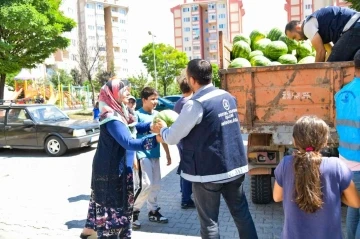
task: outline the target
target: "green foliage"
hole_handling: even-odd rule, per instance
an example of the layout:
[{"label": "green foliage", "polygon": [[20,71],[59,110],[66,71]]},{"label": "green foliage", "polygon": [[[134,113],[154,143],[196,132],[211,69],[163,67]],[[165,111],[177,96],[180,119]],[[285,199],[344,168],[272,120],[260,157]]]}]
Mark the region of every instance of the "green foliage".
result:
[{"label": "green foliage", "polygon": [[219,89],[221,85],[219,73],[219,68],[217,64],[212,63],[211,66],[212,64],[213,79],[213,83],[215,87],[219,87]]},{"label": "green foliage", "polygon": [[37,64],[42,62],[54,52],[58,49],[66,48],[69,44],[69,39],[62,36],[63,33],[71,31],[75,24],[73,20],[64,16],[64,14],[59,9],[62,0],[2,0],[0,3],[0,70],[1,77],[0,84],[0,98],[3,98],[3,91],[5,82],[6,74],[18,71],[22,68],[32,68]]},{"label": "green foliage", "polygon": [[[177,50],[171,46],[162,43],[154,45],[155,51],[156,65],[158,85],[158,90],[162,89],[163,95],[167,95],[170,92],[167,92],[170,85],[175,83],[174,82],[175,77],[179,75],[182,69],[186,67],[188,59],[185,53]],[[142,48],[142,54],[139,56],[147,70],[155,80],[154,55],[153,46],[152,42]]]},{"label": "green foliage", "polygon": [[[101,82],[96,81],[92,81],[92,83],[94,87],[94,92],[97,91],[95,92],[99,92],[102,86],[100,83]],[[89,80],[87,80],[83,82],[83,86],[88,86],[91,91],[91,84]],[[95,94],[94,95],[95,97]]]},{"label": "green foliage", "polygon": [[8,86],[15,87],[15,79],[14,81],[15,76],[19,74],[20,71],[15,71],[17,72],[7,74],[6,77],[5,84]]},{"label": "green foliage", "polygon": [[81,73],[80,72],[77,68],[73,68],[72,70],[71,68],[70,75],[72,76],[74,85],[82,85]]},{"label": "green foliage", "polygon": [[98,81],[100,85],[102,85],[106,84],[109,79],[114,76],[114,73],[110,71],[99,71],[96,76],[96,80]]},{"label": "green foliage", "polygon": [[56,72],[51,76],[50,81],[53,85],[53,86],[58,87],[58,85],[59,83],[63,85],[63,86],[72,85],[74,84],[72,76],[65,71],[66,70],[59,69],[58,72]]},{"label": "green foliage", "polygon": [[136,98],[140,98],[140,93],[141,91],[144,87],[149,85],[148,79],[148,75],[145,75],[142,71],[140,74],[129,77],[128,80],[131,84],[131,95],[135,97]]},{"label": "green foliage", "polygon": [[351,8],[359,12],[360,12],[360,0],[346,0],[346,2],[351,4],[350,8]]}]

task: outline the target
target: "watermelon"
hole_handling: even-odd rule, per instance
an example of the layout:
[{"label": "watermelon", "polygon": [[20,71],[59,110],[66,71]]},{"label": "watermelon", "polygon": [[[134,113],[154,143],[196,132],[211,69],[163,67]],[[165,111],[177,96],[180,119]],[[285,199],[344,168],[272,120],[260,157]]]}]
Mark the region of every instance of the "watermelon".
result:
[{"label": "watermelon", "polygon": [[282,64],[295,64],[297,63],[297,59],[294,55],[290,54],[287,54],[280,56],[277,61],[281,63]]},{"label": "watermelon", "polygon": [[274,61],[272,62],[270,62],[269,66],[282,65],[280,62]]},{"label": "watermelon", "polygon": [[156,123],[158,119],[160,119],[164,121],[166,123],[167,127],[170,127],[176,120],[178,116],[178,115],[175,111],[171,110],[164,110],[160,112],[154,117],[153,122]]},{"label": "watermelon", "polygon": [[267,66],[272,62],[269,59],[264,56],[257,55],[259,56],[253,56],[255,57],[251,58],[250,62],[252,66]]},{"label": "watermelon", "polygon": [[314,63],[315,61],[315,57],[313,56],[309,56],[302,58],[299,62],[298,60],[298,64],[303,64]]},{"label": "watermelon", "polygon": [[260,40],[255,43],[254,42],[253,49],[254,50],[259,50],[263,52],[264,52],[264,51],[266,47],[271,41],[270,39],[265,38]]},{"label": "watermelon", "polygon": [[303,58],[307,56],[311,56],[313,51],[312,50],[312,46],[309,42],[305,41],[304,41],[300,43],[296,51],[298,56],[302,59]]},{"label": "watermelon", "polygon": [[253,46],[255,43],[261,39],[266,38],[266,33],[263,32],[258,30],[253,30],[250,34],[249,36],[251,41],[251,46],[253,49]]},{"label": "watermelon", "polygon": [[243,34],[240,34],[236,35],[233,39],[233,44],[241,40],[244,41],[250,45],[251,45],[251,41],[249,37],[247,35]]},{"label": "watermelon", "polygon": [[267,33],[267,38],[271,40],[271,41],[275,41],[279,40],[279,39],[283,34],[282,30],[281,30],[278,28],[273,28],[273,30],[272,28],[268,34]]},{"label": "watermelon", "polygon": [[248,58],[249,60],[253,57],[259,55],[263,56],[264,55],[262,51],[258,50],[254,50],[256,51],[252,51],[249,56]]},{"label": "watermelon", "polygon": [[272,41],[266,46],[264,52],[266,57],[267,57],[272,60],[276,60],[281,56],[287,53],[288,52],[288,48],[286,44],[284,42],[280,41]]},{"label": "watermelon", "polygon": [[279,40],[284,42],[288,47],[288,53],[292,54],[293,50],[296,50],[298,48],[299,44],[297,41],[290,39],[285,35],[282,35],[279,39]]},{"label": "watermelon", "polygon": [[237,58],[232,61],[231,62],[228,68],[236,68],[247,67],[251,67],[251,64],[247,59],[243,58]]},{"label": "watermelon", "polygon": [[251,51],[250,45],[244,41],[240,40],[233,44],[232,53],[234,59],[237,58],[241,57],[242,58],[248,58]]}]

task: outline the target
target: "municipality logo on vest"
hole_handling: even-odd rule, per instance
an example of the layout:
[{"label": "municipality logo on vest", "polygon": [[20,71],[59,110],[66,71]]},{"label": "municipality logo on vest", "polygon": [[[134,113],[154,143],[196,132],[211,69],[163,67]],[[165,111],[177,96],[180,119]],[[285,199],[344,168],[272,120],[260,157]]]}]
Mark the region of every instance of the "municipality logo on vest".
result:
[{"label": "municipality logo on vest", "polygon": [[229,110],[230,109],[230,105],[228,100],[224,99],[223,99],[222,103],[225,110]]}]

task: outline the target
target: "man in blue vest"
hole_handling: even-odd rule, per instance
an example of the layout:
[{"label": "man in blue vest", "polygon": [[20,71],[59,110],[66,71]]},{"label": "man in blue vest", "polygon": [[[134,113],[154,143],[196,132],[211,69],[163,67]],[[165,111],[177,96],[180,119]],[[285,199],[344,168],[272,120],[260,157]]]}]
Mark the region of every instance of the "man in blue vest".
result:
[{"label": "man in blue vest", "polygon": [[[340,158],[353,172],[353,180],[358,190],[360,190],[360,98],[360,50],[354,55],[355,75],[353,80],[336,93],[335,97],[336,113],[336,127],[339,138],[339,150]],[[347,239],[355,239],[360,238],[360,209],[348,207],[347,212],[346,224],[347,232]]]},{"label": "man in blue vest", "polygon": [[[328,7],[322,8],[316,11],[306,18],[302,23],[299,21],[292,21],[287,24],[285,30],[287,37],[298,41],[309,39],[316,51],[315,62],[325,62],[327,50],[329,55],[327,60],[328,62],[349,61],[353,60],[354,55],[360,48],[360,13],[348,8],[343,8],[335,6],[330,6]],[[334,46],[331,46],[331,41]]]},{"label": "man in blue vest", "polygon": [[256,239],[257,235],[253,220],[249,210],[242,183],[248,170],[248,165],[240,129],[236,101],[228,92],[215,88],[212,83],[212,68],[210,62],[199,59],[194,59],[189,62],[187,68],[187,80],[194,94],[192,98],[185,103],[178,118],[171,127],[167,128],[163,121],[158,121],[154,127],[154,132],[158,133],[167,144],[177,144],[181,140],[183,146],[181,168],[181,177],[191,182],[196,207],[201,226],[201,237],[208,239],[220,239],[218,224],[218,219],[221,195],[223,196],[237,227],[240,239]]}]

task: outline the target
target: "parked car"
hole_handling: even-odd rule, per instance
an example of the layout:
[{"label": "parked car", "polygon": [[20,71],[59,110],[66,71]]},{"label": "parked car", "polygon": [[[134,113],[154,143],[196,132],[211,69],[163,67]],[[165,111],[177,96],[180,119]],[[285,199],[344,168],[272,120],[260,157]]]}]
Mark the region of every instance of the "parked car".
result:
[{"label": "parked car", "polygon": [[167,96],[163,97],[163,98],[175,103],[183,96],[181,95],[171,95]]},{"label": "parked car", "polygon": [[[160,111],[167,109],[169,109],[173,110],[175,103],[161,97],[159,97],[158,100],[158,104],[155,109],[155,110]],[[139,97],[136,101],[136,110],[140,109],[142,106],[142,99],[140,98]]]},{"label": "parked car", "polygon": [[44,149],[49,156],[60,156],[67,152],[68,149],[86,147],[98,142],[100,129],[98,121],[76,120],[70,119],[67,115],[54,105],[38,104],[11,104],[9,105],[0,105],[0,148]]}]

